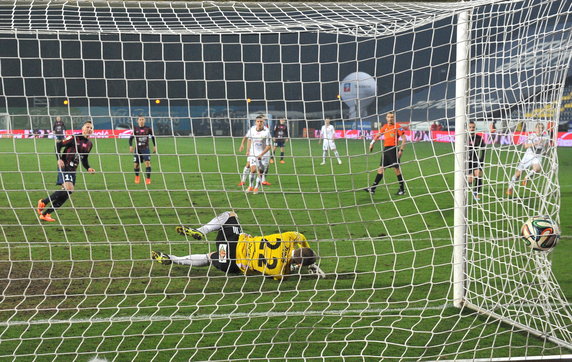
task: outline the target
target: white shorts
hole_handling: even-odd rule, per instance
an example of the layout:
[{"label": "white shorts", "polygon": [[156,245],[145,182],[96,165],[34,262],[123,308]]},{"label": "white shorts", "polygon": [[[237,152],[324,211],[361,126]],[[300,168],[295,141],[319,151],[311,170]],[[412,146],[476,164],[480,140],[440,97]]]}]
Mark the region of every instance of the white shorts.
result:
[{"label": "white shorts", "polygon": [[264,168],[268,167],[270,159],[270,156],[264,155],[261,160],[258,160],[258,158],[254,156],[249,156],[247,160],[247,161],[250,165],[251,166],[261,167],[262,166]]},{"label": "white shorts", "polygon": [[334,150],[336,150],[336,146],[334,140],[328,140],[324,139],[323,142],[323,150],[325,151],[329,149]]},{"label": "white shorts", "polygon": [[525,170],[529,168],[533,165],[540,165],[542,160],[542,156],[537,154],[529,153],[525,153],[525,154],[517,167],[517,170],[521,171]]}]

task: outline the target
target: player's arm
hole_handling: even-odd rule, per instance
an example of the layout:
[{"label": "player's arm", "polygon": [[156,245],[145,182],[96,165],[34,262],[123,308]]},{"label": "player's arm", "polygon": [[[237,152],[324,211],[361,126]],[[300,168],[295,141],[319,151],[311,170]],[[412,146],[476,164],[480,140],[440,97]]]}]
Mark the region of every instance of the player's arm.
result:
[{"label": "player's arm", "polygon": [[[250,155],[250,151],[252,143],[252,139],[250,138],[249,137],[247,141],[247,145],[246,148],[247,146],[246,156],[249,156]],[[242,151],[243,147],[241,143],[241,149],[240,147],[239,151]]]},{"label": "player's arm", "polygon": [[153,143],[153,153],[155,153],[157,152],[157,148],[155,136],[154,137],[153,131],[150,127],[149,130],[149,136]]},{"label": "player's arm", "polygon": [[400,158],[405,148],[406,140],[405,132],[402,129],[400,133],[398,133],[401,137],[401,144],[399,148],[398,155],[399,159]]},{"label": "player's arm", "polygon": [[374,135],[371,142],[370,143],[369,148],[369,152],[372,152],[374,146],[377,141],[381,136],[383,128],[382,128],[379,132]]},{"label": "player's arm", "polygon": [[94,173],[95,171],[94,169],[90,167],[88,159],[88,154],[91,150],[91,146],[90,149],[86,152],[88,153],[82,154],[80,155],[80,159],[84,168],[90,173]]},{"label": "player's arm", "polygon": [[288,127],[289,126],[285,125],[284,134],[285,143],[288,142],[289,138],[289,134]]},{"label": "player's arm", "polygon": [[[135,137],[134,134],[132,134],[129,139],[129,145],[130,153],[133,153],[134,151],[133,145],[133,141]],[[135,132],[133,129],[133,133]]]},{"label": "player's arm", "polygon": [[486,145],[484,141],[483,137],[479,137],[479,142],[478,146],[480,151],[479,158],[479,163],[481,163],[482,164],[484,162],[486,149]]},{"label": "player's arm", "polygon": [[[242,139],[241,144],[239,148],[239,152],[242,152],[244,148],[244,145],[245,141],[249,140],[250,142],[249,136],[248,138],[249,132],[247,132],[247,133]],[[248,143],[248,148],[250,147]]]},{"label": "player's arm", "polygon": [[63,169],[65,165],[64,158],[65,154],[61,152],[62,148],[64,148],[68,145],[75,141],[74,137],[73,136],[69,136],[64,139],[56,142],[56,156],[59,169]]},{"label": "player's arm", "polygon": [[271,149],[271,146],[268,144],[265,148],[258,156],[258,160],[262,160],[261,159],[263,156],[264,155]]}]

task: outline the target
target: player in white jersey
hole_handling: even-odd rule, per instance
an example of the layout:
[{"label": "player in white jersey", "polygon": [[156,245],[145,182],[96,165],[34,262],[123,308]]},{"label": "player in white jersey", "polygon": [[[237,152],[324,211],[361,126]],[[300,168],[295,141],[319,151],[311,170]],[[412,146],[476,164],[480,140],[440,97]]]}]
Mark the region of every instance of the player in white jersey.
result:
[{"label": "player in white jersey", "polygon": [[[271,142],[271,137],[269,129],[264,126],[265,118],[262,114],[256,117],[256,125],[250,128],[245,137],[248,141],[247,148],[247,164],[250,168],[249,186],[246,191],[247,192],[258,193],[261,184],[264,171],[269,165]],[[244,148],[244,144],[243,142],[238,150],[242,152]]]},{"label": "player in white jersey", "polygon": [[325,124],[321,127],[320,138],[319,142],[322,143],[323,141],[323,150],[322,161],[320,165],[325,165],[326,161],[326,157],[328,153],[328,150],[332,150],[336,158],[337,158],[338,164],[342,164],[339,154],[336,147],[334,137],[335,139],[335,130],[334,126],[330,124],[331,120],[330,118],[325,118],[324,122]]},{"label": "player in white jersey", "polygon": [[528,170],[528,172],[522,181],[522,185],[526,185],[529,178],[535,174],[540,172],[542,168],[542,156],[545,152],[547,147],[550,143],[548,136],[544,131],[544,125],[541,123],[536,123],[535,132],[533,132],[528,135],[527,139],[523,145],[526,150],[523,157],[517,167],[515,174],[509,182],[509,186],[506,192],[507,195],[512,195],[516,183],[519,179],[523,171]]}]

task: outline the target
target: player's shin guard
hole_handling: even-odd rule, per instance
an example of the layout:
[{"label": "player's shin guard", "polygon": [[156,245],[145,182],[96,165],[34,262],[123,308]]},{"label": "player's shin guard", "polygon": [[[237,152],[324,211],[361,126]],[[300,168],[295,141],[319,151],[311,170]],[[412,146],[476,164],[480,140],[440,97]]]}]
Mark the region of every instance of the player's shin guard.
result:
[{"label": "player's shin guard", "polygon": [[280,152],[280,160],[283,160],[284,158],[284,152]]},{"label": "player's shin guard", "polygon": [[139,176],[140,174],[140,168],[134,168],[134,172],[136,176]]},{"label": "player's shin guard", "polygon": [[146,167],[146,178],[149,179],[151,178],[151,167]]}]

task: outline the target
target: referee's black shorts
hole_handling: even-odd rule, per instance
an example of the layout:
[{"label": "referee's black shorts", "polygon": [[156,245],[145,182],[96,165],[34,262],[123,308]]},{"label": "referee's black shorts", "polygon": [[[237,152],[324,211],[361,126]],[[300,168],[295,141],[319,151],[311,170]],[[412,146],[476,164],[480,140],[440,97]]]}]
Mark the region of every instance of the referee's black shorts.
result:
[{"label": "referee's black shorts", "polygon": [[394,146],[389,146],[391,147],[384,147],[382,159],[379,165],[385,168],[399,168],[398,147]]}]

